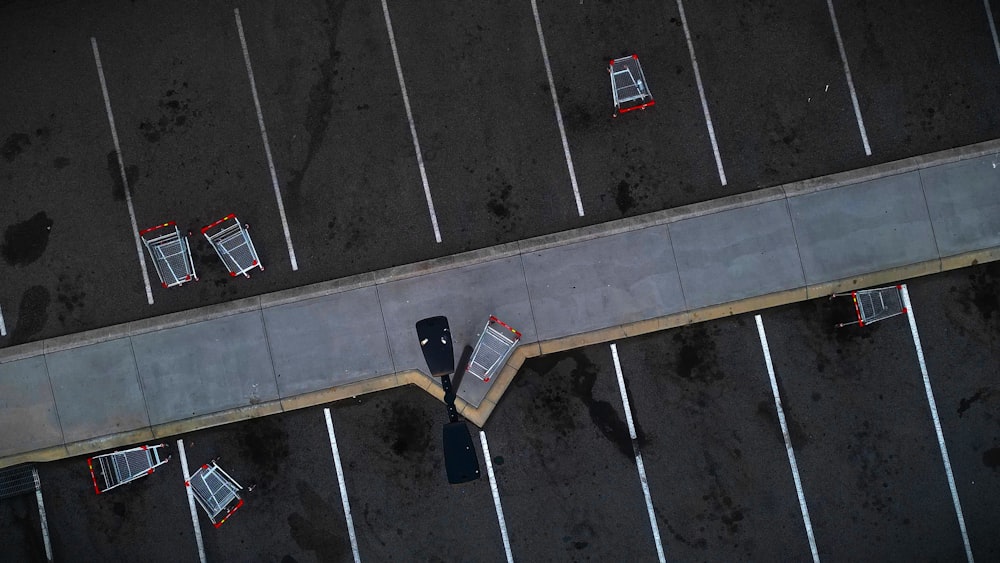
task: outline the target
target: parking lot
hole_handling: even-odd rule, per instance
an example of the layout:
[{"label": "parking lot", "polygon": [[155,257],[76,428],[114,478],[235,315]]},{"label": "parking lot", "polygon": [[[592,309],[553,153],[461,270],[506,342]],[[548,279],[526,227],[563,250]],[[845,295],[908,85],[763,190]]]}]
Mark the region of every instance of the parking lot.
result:
[{"label": "parking lot", "polygon": [[[309,6],[265,1],[246,3],[7,3],[0,19],[2,93],[0,181],[4,187],[0,273],[1,347],[355,274],[996,138],[1000,52],[990,29],[995,13],[979,2],[798,3],[766,6],[697,1],[617,5],[588,1],[568,5],[520,0],[481,6],[332,1]],[[199,283],[163,290],[134,231],[171,220],[195,234],[192,243]],[[248,224],[266,269],[249,280],[230,278],[198,229],[229,212]],[[631,52],[639,54],[657,105],[613,120],[606,61]]]},{"label": "parking lot", "polygon": [[[999,517],[997,386],[991,366],[1000,365],[1000,269],[995,263],[906,281],[936,408],[931,410],[907,314],[864,326],[833,327],[854,317],[850,299],[810,301],[536,358],[525,364],[482,433],[473,429],[482,471],[479,481],[451,487],[445,479],[439,432],[446,419],[444,406],[416,388],[404,387],[328,405],[337,447],[332,446],[323,408],[312,408],[167,439],[175,458],[150,476],[103,495],[94,495],[84,458],[39,465],[55,560],[83,553],[106,559],[194,560],[199,556],[175,440],[183,439],[191,471],[214,458],[244,485],[246,504],[217,530],[199,516],[207,560],[350,561],[356,553],[361,560],[505,560],[506,542],[515,560],[658,559],[658,547],[669,560],[810,560],[844,561],[867,560],[964,560],[966,537],[976,559],[987,562],[1000,556],[995,529]],[[0,524],[14,560],[39,560],[45,555],[31,495],[0,503]],[[962,533],[933,418],[938,417],[965,529]],[[351,540],[333,452],[340,457],[356,541]],[[488,444],[497,494],[493,495],[481,444]],[[764,331],[776,385],[771,384],[760,331]],[[505,535],[501,532],[494,502],[502,505]],[[780,395],[782,418],[778,416],[774,394]],[[625,389],[619,388],[615,354]]]}]

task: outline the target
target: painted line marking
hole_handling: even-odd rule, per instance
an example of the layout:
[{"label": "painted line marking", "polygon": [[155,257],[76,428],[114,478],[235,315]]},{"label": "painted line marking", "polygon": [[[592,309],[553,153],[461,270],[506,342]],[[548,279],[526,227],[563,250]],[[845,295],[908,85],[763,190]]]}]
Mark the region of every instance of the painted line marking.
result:
[{"label": "painted line marking", "polygon": [[660,534],[656,520],[643,461],[640,451],[630,405],[625,386],[616,344],[610,344],[620,393],[624,408],[640,481],[642,488],[659,561],[665,563],[665,556]]},{"label": "painted line marking", "polygon": [[1000,63],[1000,40],[998,40],[998,36],[991,8],[988,0],[984,0],[984,6],[986,10],[989,25],[994,44],[998,59]]},{"label": "painted line marking", "polygon": [[714,128],[708,105],[691,35],[687,21],[685,11],[681,0],[676,0],[686,40],[700,98],[706,123],[716,162],[721,185],[727,185],[727,181],[723,166]]},{"label": "painted line marking", "polygon": [[405,83],[390,16],[386,0],[381,0],[381,3],[394,61],[398,80],[401,90],[416,156],[418,167],[431,220],[436,242],[442,242],[441,236],[427,177],[424,161],[418,138],[407,89]]},{"label": "painted line marking", "polygon": [[844,45],[835,13],[832,0],[827,0],[827,4],[844,69],[845,74],[849,89],[856,118],[866,155],[869,156],[872,154],[857,96]]},{"label": "painted line marking", "polygon": [[36,468],[33,467],[32,469],[35,486],[36,500],[39,513],[40,521],[47,561],[54,561],[53,554],[45,509],[41,489],[40,479]]},{"label": "painted line marking", "polygon": [[803,520],[807,535],[814,563],[819,563],[820,559],[817,546],[795,456],[790,437],[772,362],[761,316],[756,314],[755,318],[759,336],[764,355],[774,400],[790,466]]},{"label": "painted line marking", "polygon": [[531,0],[531,4],[549,86],[549,90],[552,98],[555,113],[568,170],[570,177],[579,217],[584,217],[584,211],[574,167],[559,103],[541,24],[536,0]]},{"label": "painted line marking", "polygon": [[498,488],[488,444],[486,434],[487,433],[480,431],[480,439],[484,457],[486,461],[488,475],[492,492],[506,557],[507,563],[513,563],[513,557]]},{"label": "painted line marking", "polygon": [[353,555],[355,563],[360,563],[360,554],[347,493],[345,477],[334,430],[332,418],[329,408],[324,408],[324,413],[336,470],[345,517],[351,543]]},{"label": "painted line marking", "polygon": [[912,305],[906,284],[902,284],[900,290],[909,323],[926,394],[941,455],[961,533],[968,562],[973,563],[974,559],[963,513],[943,432],[920,341]]},{"label": "painted line marking", "polygon": [[6,336],[7,334],[2,312],[2,308],[0,308],[0,336]]},{"label": "painted line marking", "polygon": [[191,487],[189,486],[190,474],[183,439],[178,439],[177,443],[185,485],[189,507],[195,533],[195,537],[199,553],[199,559],[201,563],[206,563],[206,557],[203,539],[198,518],[196,504]]},{"label": "painted line marking", "polygon": [[154,302],[146,263],[139,235],[137,222],[130,192],[130,188],[126,173],[118,136],[110,102],[110,99],[96,38],[91,37],[92,49],[96,64],[108,119],[112,135],[115,152],[122,181],[134,239],[143,277],[148,304],[152,305]]},{"label": "painted line marking", "polygon": [[251,88],[257,117],[267,160],[271,179],[286,242],[292,270],[297,271],[298,267],[282,197],[273,160],[258,94],[242,23],[238,7],[234,12],[239,37]]}]

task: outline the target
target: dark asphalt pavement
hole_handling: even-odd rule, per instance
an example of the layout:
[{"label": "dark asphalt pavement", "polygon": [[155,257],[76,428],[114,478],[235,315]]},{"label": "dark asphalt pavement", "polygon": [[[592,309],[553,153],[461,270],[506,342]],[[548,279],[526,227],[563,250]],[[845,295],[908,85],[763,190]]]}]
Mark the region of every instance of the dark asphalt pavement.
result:
[{"label": "dark asphalt pavement", "polygon": [[[999,136],[1000,66],[982,2],[835,3],[839,23],[873,154],[865,157],[827,7],[821,0],[779,6],[690,0],[684,5],[728,183],[721,184],[676,3],[641,2],[626,8],[602,2],[539,3],[538,9],[585,217],[578,215],[530,0],[484,5],[387,3],[442,240],[436,244],[381,5],[375,2],[223,3],[7,2],[0,12],[0,105],[0,185],[4,193],[0,213],[0,307],[9,335],[0,339],[2,347],[378,269],[995,138]],[[152,273],[154,305],[147,300],[91,45],[92,36],[99,46],[139,229],[170,220],[193,230],[231,211],[248,223],[267,270],[249,279],[230,279],[200,234],[192,241],[200,283],[164,291]],[[657,106],[612,120],[606,60],[631,51],[640,54]],[[292,271],[234,18],[233,8],[239,7],[299,270]]]}]

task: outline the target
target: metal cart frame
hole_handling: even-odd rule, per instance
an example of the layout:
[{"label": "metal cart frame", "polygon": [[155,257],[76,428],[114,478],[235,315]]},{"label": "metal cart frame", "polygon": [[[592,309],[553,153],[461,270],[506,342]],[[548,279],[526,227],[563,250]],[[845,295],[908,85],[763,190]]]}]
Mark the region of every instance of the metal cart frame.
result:
[{"label": "metal cart frame", "polygon": [[263,272],[264,268],[260,260],[249,233],[249,225],[240,223],[235,214],[230,214],[201,229],[202,234],[207,238],[219,257],[227,268],[232,278],[242,274],[249,279],[251,270],[258,268]]},{"label": "metal cart frame", "polygon": [[477,341],[474,351],[466,369],[466,373],[470,373],[485,382],[489,382],[498,367],[502,367],[511,354],[522,336],[520,332],[491,315]]},{"label": "metal cart frame", "polygon": [[639,109],[644,109],[656,104],[650,90],[640,63],[636,54],[632,55],[611,60],[608,69],[610,76],[614,105],[614,116]]},{"label": "metal cart frame", "polygon": [[907,309],[904,305],[901,294],[901,285],[894,286],[854,291],[842,294],[834,293],[831,298],[850,295],[854,304],[857,320],[836,324],[838,328],[856,323],[862,327],[888,318],[906,313]]},{"label": "metal cart frame", "polygon": [[[125,450],[117,451],[89,458],[87,461],[96,494],[102,494],[112,489],[153,473],[155,468],[167,463],[171,457],[162,458],[161,449],[166,449],[165,443],[151,446],[145,445]],[[95,472],[95,462],[97,467]]]},{"label": "metal cart frame", "polygon": [[164,288],[178,286],[193,280],[198,280],[187,237],[182,235],[175,222],[172,221],[143,230],[139,234],[151,258],[156,271]]},{"label": "metal cart frame", "polygon": [[216,529],[223,525],[231,515],[245,504],[238,491],[244,488],[227,473],[214,460],[197,470],[184,485],[190,487],[196,500],[209,517]]}]

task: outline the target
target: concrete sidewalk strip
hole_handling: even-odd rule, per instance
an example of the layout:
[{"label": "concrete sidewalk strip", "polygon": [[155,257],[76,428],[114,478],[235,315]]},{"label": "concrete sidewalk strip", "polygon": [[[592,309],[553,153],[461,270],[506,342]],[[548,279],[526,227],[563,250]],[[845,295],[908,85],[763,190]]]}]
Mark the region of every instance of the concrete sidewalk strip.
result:
[{"label": "concrete sidewalk strip", "polygon": [[911,172],[840,188],[834,191],[826,191],[789,198],[788,203],[798,243],[807,285],[937,258],[938,253],[918,174]]},{"label": "concrete sidewalk strip", "polygon": [[131,337],[151,424],[155,425],[238,407],[276,400],[278,396],[274,373],[259,310]]},{"label": "concrete sidewalk strip", "polygon": [[[996,155],[987,155],[973,160],[947,164],[919,171],[939,251],[943,257],[988,247],[1000,246],[1000,158]],[[954,186],[962,186],[957,191]]]},{"label": "concrete sidewalk strip", "polygon": [[140,383],[136,364],[129,339],[117,339],[77,349],[60,351],[45,356],[59,417],[62,422],[66,442],[74,442],[106,434],[124,432],[149,427],[150,423]]},{"label": "concrete sidewalk strip", "polygon": [[688,308],[698,308],[784,290],[804,285],[802,271],[791,222],[784,200],[765,203],[680,221],[669,225],[681,281]]},{"label": "concrete sidewalk strip", "polygon": [[[524,254],[522,260],[539,340],[546,340],[660,316],[684,310],[685,304],[671,245],[670,235],[665,224]],[[637,260],[633,253],[636,248],[643,248],[642,260]]]},{"label": "concrete sidewalk strip", "polygon": [[61,445],[65,442],[62,432],[47,370],[45,357],[41,355],[0,364],[0,429],[0,466],[9,465],[2,463],[2,458],[25,452]]},{"label": "concrete sidewalk strip", "polygon": [[263,315],[280,397],[289,397],[394,372],[386,337],[376,287],[370,286],[313,299],[263,309]]},{"label": "concrete sidewalk strip", "polygon": [[473,344],[491,313],[523,332],[523,339],[506,366],[488,384],[471,377],[460,386],[458,406],[463,416],[482,426],[526,358],[884,283],[1000,259],[1000,139],[970,146],[522,241],[168,315],[0,349],[0,467],[88,453],[246,419],[302,408],[411,383],[442,399],[440,381],[428,377],[414,330],[416,320],[435,315],[448,315],[458,356],[465,344]]}]

